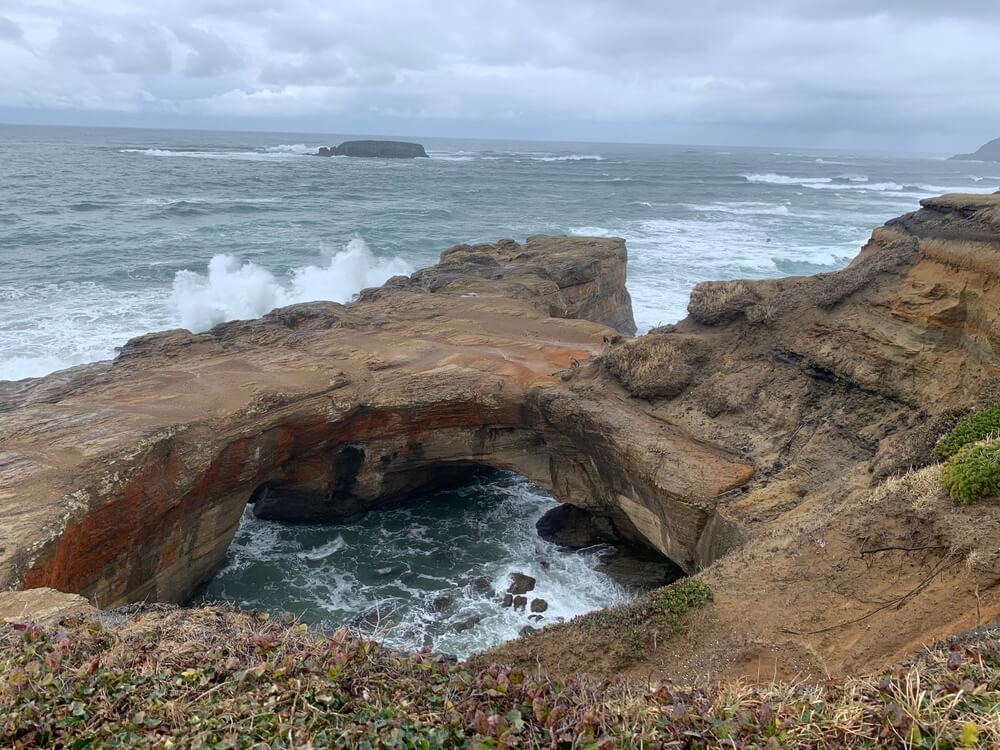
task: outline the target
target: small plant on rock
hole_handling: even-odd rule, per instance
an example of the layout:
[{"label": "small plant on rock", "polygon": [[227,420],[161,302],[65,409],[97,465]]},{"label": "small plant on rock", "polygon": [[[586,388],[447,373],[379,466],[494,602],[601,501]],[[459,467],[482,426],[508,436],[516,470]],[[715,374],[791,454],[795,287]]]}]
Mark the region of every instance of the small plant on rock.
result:
[{"label": "small plant on rock", "polygon": [[658,612],[665,616],[668,624],[674,632],[681,632],[680,619],[689,611],[702,607],[713,599],[712,589],[700,579],[686,578],[671,585],[656,593],[654,600],[654,605]]},{"label": "small plant on rock", "polygon": [[955,455],[966,446],[986,439],[992,436],[1000,436],[1000,402],[973,413],[958,422],[954,428],[939,440],[933,451],[933,456],[939,459],[948,459]]},{"label": "small plant on rock", "polygon": [[993,439],[967,445],[954,454],[943,467],[941,473],[942,484],[954,500],[961,504],[968,505],[982,499],[1000,494],[1000,440]]}]

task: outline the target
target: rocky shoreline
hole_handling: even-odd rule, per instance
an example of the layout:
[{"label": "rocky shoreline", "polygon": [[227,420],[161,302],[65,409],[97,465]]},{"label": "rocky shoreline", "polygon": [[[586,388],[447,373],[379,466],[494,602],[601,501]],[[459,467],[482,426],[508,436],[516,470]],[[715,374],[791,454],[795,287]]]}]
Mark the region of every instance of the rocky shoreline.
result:
[{"label": "rocky shoreline", "polygon": [[922,201],[922,209],[879,227],[850,267],[835,273],[757,282],[708,282],[694,288],[687,319],[636,338],[626,286],[626,249],[621,239],[543,237],[449,249],[438,265],[365,292],[352,304],[313,303],[277,310],[259,320],[226,323],[203,335],[173,330],[130,341],[115,360],[0,386],[0,512],[10,521],[0,528],[0,589],[52,588],[81,594],[102,608],[140,601],[182,601],[218,568],[247,500],[266,519],[331,521],[403,502],[412,493],[457,480],[481,465],[520,472],[583,514],[549,524],[572,543],[600,537],[657,551],[711,587],[714,597],[680,638],[662,637],[651,625],[600,613],[531,634],[481,657],[564,673],[746,676],[849,673],[892,662],[918,645],[998,617],[1000,509],[990,502],[958,508],[912,471],[931,464],[934,441],[968,410],[1000,399],[1000,196],[952,195]]}]

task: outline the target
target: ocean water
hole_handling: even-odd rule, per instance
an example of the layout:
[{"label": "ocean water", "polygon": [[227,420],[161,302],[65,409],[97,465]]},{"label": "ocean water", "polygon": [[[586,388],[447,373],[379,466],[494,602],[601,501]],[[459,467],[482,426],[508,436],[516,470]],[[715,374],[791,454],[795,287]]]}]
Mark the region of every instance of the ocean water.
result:
[{"label": "ocean water", "polygon": [[[1000,189],[1000,166],[927,157],[797,150],[422,139],[432,158],[412,161],[315,158],[306,155],[347,136],[0,126],[0,379],[20,379],[111,356],[130,337],[175,326],[202,331],[223,320],[255,317],[283,304],[316,299],[348,300],[360,289],[433,262],[451,244],[556,233],[624,236],[630,251],[629,285],[640,330],[683,318],[690,287],[705,279],[776,277],[833,270],[848,263],[876,225],[917,207],[920,198],[946,192],[990,192]],[[523,481],[507,477],[469,488],[461,498],[432,496],[421,506],[372,517],[355,527],[282,527],[246,520],[223,573],[206,594],[332,623],[363,616],[381,601],[392,603],[396,643],[464,652],[510,637],[522,623],[507,613],[486,613],[474,630],[459,635],[453,622],[483,604],[471,593],[448,613],[426,610],[426,598],[435,591],[425,579],[378,579],[377,571],[397,564],[377,557],[432,548],[451,551],[456,533],[471,540],[476,552],[456,562],[498,581],[506,569],[550,556],[552,610],[566,617],[619,600],[623,591],[601,573],[591,558],[541,549],[530,522],[554,502]],[[468,575],[441,559],[440,592],[468,590]],[[421,514],[441,514],[447,522],[429,523]]]},{"label": "ocean water", "polygon": [[[427,648],[462,656],[517,636],[522,628],[556,622],[599,607],[629,600],[631,593],[599,570],[603,549],[593,548],[584,553],[566,553],[535,534],[535,521],[556,502],[521,476],[505,473],[486,475],[466,487],[435,493],[399,509],[369,514],[360,522],[335,526],[285,526],[255,519],[249,510],[229,551],[225,567],[197,598],[195,602],[230,601],[242,606],[291,613],[305,621],[330,629],[344,625],[392,645],[407,648]],[[537,582],[528,599],[542,598],[548,605],[540,621],[530,621],[530,611],[520,612],[497,604],[514,571],[532,576]]]}]

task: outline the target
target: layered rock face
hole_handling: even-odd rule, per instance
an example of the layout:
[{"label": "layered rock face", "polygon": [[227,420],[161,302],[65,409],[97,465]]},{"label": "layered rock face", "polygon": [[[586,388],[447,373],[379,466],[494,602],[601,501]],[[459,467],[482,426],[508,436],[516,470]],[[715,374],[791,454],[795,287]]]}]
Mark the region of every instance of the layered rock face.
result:
[{"label": "layered rock face", "polygon": [[718,499],[695,554],[700,562],[716,561],[701,575],[715,589],[715,602],[683,643],[650,644],[639,654],[594,657],[615,650],[610,634],[595,648],[593,631],[555,629],[506,646],[490,656],[561,670],[637,671],[691,678],[708,673],[751,676],[841,674],[892,661],[932,640],[1000,617],[1000,503],[959,507],[942,490],[934,466],[911,472],[930,463],[935,440],[971,409],[1000,400],[1000,195],[950,195],[922,201],[922,209],[879,227],[850,266],[833,274],[755,282],[708,282],[693,289],[687,320],[618,344],[575,374],[573,388],[622,386],[633,395],[639,412],[755,466],[755,480]]},{"label": "layered rock face", "polygon": [[615,519],[615,527],[693,570],[712,498],[750,479],[752,467],[637,410],[624,392],[574,391],[564,382],[582,362],[634,327],[625,281],[626,255],[622,240],[535,237],[522,246],[509,240],[494,246],[461,246],[445,252],[440,265],[365,292],[354,304],[314,303],[277,310],[259,320],[223,324],[205,335],[173,330],[130,341],[115,361],[76,368],[44,378],[0,385],[0,511],[7,520],[0,530],[0,588],[44,586],[83,594],[103,607],[140,600],[182,601],[219,567],[248,499],[263,517],[294,521],[333,521],[400,502],[412,493],[460,478],[475,466],[517,470],[550,490],[556,497]]}]

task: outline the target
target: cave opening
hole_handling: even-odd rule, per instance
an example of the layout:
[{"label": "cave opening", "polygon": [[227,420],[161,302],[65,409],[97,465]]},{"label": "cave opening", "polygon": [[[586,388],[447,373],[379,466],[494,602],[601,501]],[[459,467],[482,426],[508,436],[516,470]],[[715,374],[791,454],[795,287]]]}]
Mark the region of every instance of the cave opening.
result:
[{"label": "cave opening", "polygon": [[[658,553],[614,542],[605,523],[573,507],[559,504],[549,493],[519,474],[472,464],[446,466],[417,491],[369,512],[351,514],[332,524],[320,511],[302,514],[311,498],[302,492],[271,483],[255,490],[220,571],[191,599],[194,604],[222,601],[277,614],[287,612],[307,623],[327,629],[347,626],[366,636],[403,648],[427,648],[462,656],[519,636],[526,628],[537,628],[622,602],[683,576],[681,569]],[[338,476],[350,476],[359,457],[341,453]],[[280,507],[293,507],[298,521],[290,524]],[[258,517],[263,502],[267,518]]]}]

